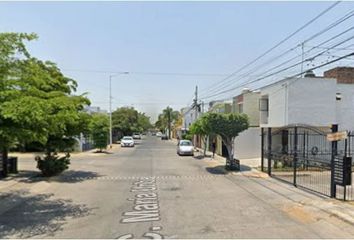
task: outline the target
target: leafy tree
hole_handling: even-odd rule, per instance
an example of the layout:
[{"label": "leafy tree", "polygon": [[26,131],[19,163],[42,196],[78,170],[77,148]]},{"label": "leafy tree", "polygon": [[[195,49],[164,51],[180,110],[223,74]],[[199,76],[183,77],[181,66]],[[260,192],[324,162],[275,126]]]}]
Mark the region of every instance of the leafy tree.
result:
[{"label": "leafy tree", "polygon": [[227,161],[226,168],[232,170],[236,170],[236,162],[234,158],[234,141],[237,136],[244,130],[248,129],[249,125],[249,120],[247,115],[245,114],[229,113],[231,114],[213,113],[209,113],[206,117],[208,123],[213,132],[221,136],[223,141],[226,146],[228,153],[228,157]]},{"label": "leafy tree", "polygon": [[[84,105],[90,104],[89,100],[83,95],[77,96],[73,94],[76,90],[77,84],[73,79],[68,78],[63,75],[54,63],[48,61],[44,62],[32,57],[27,50],[23,41],[29,41],[37,38],[36,34],[8,33],[0,33],[0,40],[0,146],[6,161],[8,149],[12,145],[21,142],[38,142],[42,145],[47,157],[44,159],[37,159],[38,167],[41,161],[57,161],[66,166],[57,169],[65,169],[68,163],[67,159],[59,160],[54,157],[57,151],[62,149],[69,150],[69,146],[73,144],[74,140],[73,137],[77,135],[87,127],[87,117],[82,111]],[[41,164],[41,166],[54,166],[51,164]]]},{"label": "leafy tree", "polygon": [[[171,108],[170,107],[166,107],[158,117],[158,119],[155,124],[155,127],[159,129],[162,133],[163,131],[164,133],[165,129],[169,129],[169,134],[171,131],[171,123],[178,121],[178,119],[180,115],[179,111],[175,111]],[[169,137],[170,139],[170,136]]]},{"label": "leafy tree", "polygon": [[203,155],[205,156],[206,155],[207,141],[209,134],[210,134],[212,133],[212,129],[208,120],[208,114],[204,115],[195,121],[190,127],[190,133],[192,134],[199,135],[203,137],[204,137],[204,151]]},{"label": "leafy tree", "polygon": [[90,125],[90,132],[91,132],[94,143],[95,148],[98,148],[101,153],[102,149],[107,147],[109,134],[109,120],[107,115],[103,114],[94,114],[92,117]]},{"label": "leafy tree", "polygon": [[146,116],[145,113],[140,113],[139,111],[138,116],[138,123],[139,131],[137,132],[141,132],[146,131],[151,128],[152,128],[152,125],[150,121],[150,117]]},{"label": "leafy tree", "polygon": [[130,135],[135,132],[140,132],[145,131],[151,128],[150,118],[143,113],[138,112],[137,110],[131,107],[121,107],[123,108],[119,108],[113,112],[112,113],[112,128],[115,133],[120,133],[123,135]]}]

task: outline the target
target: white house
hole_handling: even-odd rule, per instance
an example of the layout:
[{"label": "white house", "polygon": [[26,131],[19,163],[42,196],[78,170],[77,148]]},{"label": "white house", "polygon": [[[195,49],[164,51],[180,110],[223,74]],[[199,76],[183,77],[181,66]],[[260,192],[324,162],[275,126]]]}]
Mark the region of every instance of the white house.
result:
[{"label": "white house", "polygon": [[338,124],[340,130],[354,130],[354,68],[351,68],[352,74],[352,81],[344,81],[340,76],[326,77],[319,77],[309,74],[302,78],[289,78],[261,88],[261,97],[259,106],[260,110],[260,127],[280,127],[292,124],[305,124],[320,127],[328,127],[332,124]]}]

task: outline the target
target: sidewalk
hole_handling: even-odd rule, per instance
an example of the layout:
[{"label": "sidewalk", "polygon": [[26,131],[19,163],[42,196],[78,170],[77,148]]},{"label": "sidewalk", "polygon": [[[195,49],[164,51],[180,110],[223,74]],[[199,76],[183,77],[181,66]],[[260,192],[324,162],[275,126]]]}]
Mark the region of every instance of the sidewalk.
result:
[{"label": "sidewalk", "polygon": [[[51,178],[41,178],[40,175],[41,174],[40,170],[36,168],[37,164],[35,160],[35,156],[43,156],[44,152],[34,152],[28,153],[14,152],[10,152],[9,155],[10,156],[18,157],[18,173],[14,174],[10,174],[5,178],[0,178],[0,194],[9,190],[14,191],[21,190],[25,189],[29,191],[36,191],[40,189],[45,185],[48,185],[47,181]],[[103,157],[108,153],[113,153],[121,148],[119,144],[113,144],[111,149],[108,148],[104,151],[107,153],[95,153],[96,149],[91,150],[83,152],[76,152],[70,153],[72,160],[88,156]],[[28,184],[31,180],[32,184]],[[59,153],[60,155],[65,153]]]},{"label": "sidewalk", "polygon": [[[312,212],[321,211],[321,214],[329,215],[330,217],[334,217],[354,226],[354,202],[345,202],[340,200],[323,197],[319,197],[313,193],[309,192],[305,193],[310,196],[308,200],[304,201],[299,198],[296,193],[294,196],[287,196],[291,198],[293,197],[293,201],[298,203],[297,205],[307,211]],[[225,170],[225,174],[230,175],[243,176],[249,179],[257,179],[257,181],[266,188],[270,189],[275,193],[281,195],[283,194],[281,188],[280,190],[279,185],[283,185],[280,187],[284,189],[284,188],[301,193],[302,193],[303,189],[297,188],[289,184],[283,183],[277,180],[270,177],[266,173],[262,172],[257,169],[260,165],[260,158],[254,159],[240,159],[241,170],[238,172],[229,172]],[[215,154],[215,158],[212,158],[212,152],[206,150],[206,158],[208,158],[217,165],[226,165],[226,158]],[[203,154],[203,149],[196,148],[197,152],[201,155]]]}]

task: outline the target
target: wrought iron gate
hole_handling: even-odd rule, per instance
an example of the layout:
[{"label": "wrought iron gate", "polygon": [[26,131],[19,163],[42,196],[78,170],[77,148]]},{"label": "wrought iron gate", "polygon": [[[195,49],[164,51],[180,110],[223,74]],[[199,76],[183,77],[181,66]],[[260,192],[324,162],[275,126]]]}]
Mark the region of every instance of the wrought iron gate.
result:
[{"label": "wrought iron gate", "polygon": [[[292,184],[295,186],[304,188],[331,197],[335,197],[346,200],[354,200],[354,191],[353,180],[350,185],[339,186],[335,179],[336,174],[335,169],[335,162],[344,163],[345,159],[353,155],[353,151],[354,135],[348,134],[348,138],[345,141],[331,142],[327,140],[327,134],[333,132],[333,129],[327,128],[320,129],[304,125],[294,125],[281,128],[262,128],[262,171],[266,172],[273,177]],[[351,167],[350,171],[354,171]]]}]

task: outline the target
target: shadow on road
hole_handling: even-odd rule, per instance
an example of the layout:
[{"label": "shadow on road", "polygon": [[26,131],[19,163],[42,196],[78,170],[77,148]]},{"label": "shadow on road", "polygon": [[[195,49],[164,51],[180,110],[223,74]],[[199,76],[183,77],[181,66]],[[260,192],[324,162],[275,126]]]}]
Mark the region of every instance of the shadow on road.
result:
[{"label": "shadow on road", "polygon": [[[207,167],[206,169],[209,173],[219,175],[225,175],[229,173],[231,171],[229,171],[225,169],[225,165],[218,165],[220,166],[211,167]],[[250,171],[253,169],[250,167],[245,165],[241,165],[240,167],[240,171],[243,172]],[[236,172],[238,172],[237,170]]]},{"label": "shadow on road", "polygon": [[68,170],[57,176],[49,177],[42,177],[39,172],[35,172],[38,174],[27,177],[18,177],[18,180],[14,178],[16,180],[20,182],[29,183],[33,183],[43,181],[52,182],[73,183],[82,182],[86,180],[90,180],[99,177],[104,176],[102,175],[101,175],[96,172],[88,171],[84,171]]},{"label": "shadow on road", "polygon": [[97,150],[98,151],[94,151],[91,153],[100,154],[114,154],[111,152],[109,152],[105,150],[101,151]]},{"label": "shadow on road", "polygon": [[241,163],[240,167],[240,171],[244,172],[245,171],[251,171],[252,169],[252,168],[246,165],[242,165]]},{"label": "shadow on road", "polygon": [[218,165],[220,166],[210,167],[206,167],[207,172],[212,173],[210,174],[221,175],[225,175],[229,172],[225,169],[225,165]]},{"label": "shadow on road", "polygon": [[30,238],[38,235],[45,234],[53,236],[55,232],[62,230],[62,226],[66,223],[67,218],[79,218],[87,216],[91,214],[93,208],[89,209],[86,205],[80,204],[74,204],[71,200],[65,199],[57,199],[51,194],[40,194],[32,195],[25,191],[20,191],[4,194],[0,194],[0,198],[3,203],[7,201],[11,202],[11,206],[7,211],[0,213],[0,238]]},{"label": "shadow on road", "polygon": [[4,178],[1,179],[2,183],[4,181],[16,180],[14,181],[22,181],[26,179],[40,177],[41,173],[38,169],[38,171],[26,170],[21,170],[17,172],[19,173],[12,173],[8,174],[8,177]]}]

